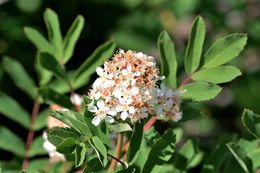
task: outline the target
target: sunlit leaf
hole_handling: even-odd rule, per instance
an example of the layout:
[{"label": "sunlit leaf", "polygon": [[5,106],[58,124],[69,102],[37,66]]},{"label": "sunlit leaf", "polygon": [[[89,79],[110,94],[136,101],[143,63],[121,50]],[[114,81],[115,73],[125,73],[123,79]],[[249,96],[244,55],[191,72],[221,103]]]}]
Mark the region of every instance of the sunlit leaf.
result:
[{"label": "sunlit leaf", "polygon": [[107,152],[106,148],[101,140],[97,136],[93,136],[91,139],[93,140],[91,140],[94,146],[93,150],[94,149],[95,149],[97,156],[104,167],[106,166],[108,162],[107,157]]},{"label": "sunlit leaf", "polygon": [[196,81],[203,81],[215,83],[223,83],[228,82],[232,80],[241,74],[240,70],[233,66],[218,66],[220,67],[206,68],[202,69],[198,71],[192,75],[192,79]]},{"label": "sunlit leaf", "polygon": [[[78,113],[76,113],[71,111],[50,111],[50,115],[58,119],[66,124],[72,128],[76,130],[81,133],[87,137],[91,137],[92,135],[90,130],[88,126],[84,123],[77,119],[76,115],[74,115]],[[80,116],[82,116],[81,114]]]},{"label": "sunlit leaf", "polygon": [[225,37],[223,37],[214,42],[213,44],[208,50],[205,54],[205,59],[203,67],[215,67],[224,64],[228,62],[234,58],[239,55],[239,53],[243,50],[245,45],[246,45],[247,40],[247,36],[244,34],[232,34]]},{"label": "sunlit leaf", "polygon": [[165,79],[164,81],[168,87],[176,88],[177,83],[177,79],[176,75],[177,71],[177,62],[176,58],[174,45],[170,37],[166,31],[165,31],[161,33],[158,38],[158,42],[157,44],[159,51],[160,55],[161,69],[161,75],[164,76],[165,76]]},{"label": "sunlit leaf", "polygon": [[183,87],[184,93],[180,96],[185,99],[190,99],[196,101],[203,101],[207,100],[212,99],[217,96],[220,91],[221,91],[221,87],[217,86],[219,85],[212,84],[205,82],[195,82],[188,84],[184,86]]},{"label": "sunlit leaf", "polygon": [[205,25],[203,19],[199,16],[194,20],[191,31],[189,37],[188,43],[185,54],[185,69],[188,74],[190,74],[197,70],[200,64],[201,57],[205,35]]},{"label": "sunlit leaf", "polygon": [[132,131],[132,130],[131,126],[127,123],[118,123],[116,124],[112,124],[108,126],[110,132],[115,133],[125,132],[128,131]]}]

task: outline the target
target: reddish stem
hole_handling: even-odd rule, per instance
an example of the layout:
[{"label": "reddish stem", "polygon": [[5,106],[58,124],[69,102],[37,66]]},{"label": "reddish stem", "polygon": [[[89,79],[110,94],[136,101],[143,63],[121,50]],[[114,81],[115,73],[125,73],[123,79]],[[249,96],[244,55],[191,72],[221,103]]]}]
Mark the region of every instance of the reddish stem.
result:
[{"label": "reddish stem", "polygon": [[156,116],[152,116],[149,120],[145,125],[143,129],[144,132],[146,132],[154,125],[157,120],[157,117]]},{"label": "reddish stem", "polygon": [[36,98],[31,115],[31,121],[28,134],[26,144],[25,153],[25,157],[23,161],[22,167],[23,169],[27,169],[29,164],[29,153],[31,145],[33,141],[34,135],[34,128],[33,130],[34,123],[35,121],[40,108],[40,103],[38,102],[38,98]]},{"label": "reddish stem", "polygon": [[[115,155],[114,157],[116,158],[120,158],[121,150],[122,150],[123,140],[123,135],[119,133],[117,137],[117,141]],[[111,171],[115,170],[116,164],[117,166],[117,160],[115,159],[113,159],[110,164],[108,170]]]},{"label": "reddish stem", "polygon": [[189,76],[183,81],[179,87],[179,90],[181,88],[192,80],[192,75]]}]

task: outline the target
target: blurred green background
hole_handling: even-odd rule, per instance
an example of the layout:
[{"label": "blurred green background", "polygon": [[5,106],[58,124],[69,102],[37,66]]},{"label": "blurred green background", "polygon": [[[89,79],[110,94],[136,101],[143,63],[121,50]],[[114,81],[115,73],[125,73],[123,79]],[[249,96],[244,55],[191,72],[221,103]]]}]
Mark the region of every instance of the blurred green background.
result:
[{"label": "blurred green background", "polygon": [[[0,0],[0,59],[5,55],[15,58],[21,62],[29,73],[36,79],[37,77],[33,67],[36,49],[30,41],[24,36],[23,29],[27,25],[35,28],[46,35],[47,33],[42,16],[43,12],[46,8],[51,8],[59,15],[61,26],[61,30],[65,33],[77,14],[83,15],[86,21],[84,28],[72,58],[67,67],[69,69],[78,67],[93,51],[97,46],[110,38],[115,38],[118,48],[140,51],[153,56],[158,57],[157,44],[157,38],[160,32],[164,29],[170,33],[174,41],[179,65],[179,83],[184,78],[183,66],[184,52],[192,21],[197,15],[201,15],[206,22],[207,28],[206,43],[204,49],[206,50],[212,42],[221,36],[238,32],[247,33],[249,38],[246,50],[235,60],[231,62],[242,70],[243,74],[230,84],[224,85],[224,89],[220,95],[215,99],[202,105],[197,105],[202,107],[205,113],[205,117],[190,121],[182,125],[186,130],[187,135],[199,137],[201,147],[210,148],[214,143],[216,137],[229,133],[243,133],[240,120],[241,114],[244,108],[251,109],[257,113],[260,113],[260,22],[260,0],[142,0],[79,0],[75,1],[49,0]],[[18,90],[0,67],[0,90],[7,93],[17,99],[30,112],[32,105],[27,96]],[[0,116],[0,124],[9,124],[11,129],[16,130],[19,135],[25,139],[27,132],[22,130],[17,130],[7,118]],[[82,93],[87,90],[84,88],[78,92]],[[7,153],[2,152],[1,157]],[[5,156],[7,159],[12,157]]]}]

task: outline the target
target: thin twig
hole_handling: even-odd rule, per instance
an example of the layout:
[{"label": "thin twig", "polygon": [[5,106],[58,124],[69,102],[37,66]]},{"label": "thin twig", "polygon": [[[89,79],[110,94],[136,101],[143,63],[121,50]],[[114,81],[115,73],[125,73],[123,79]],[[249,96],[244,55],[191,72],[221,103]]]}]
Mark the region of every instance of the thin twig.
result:
[{"label": "thin twig", "polygon": [[[123,142],[123,134],[119,133],[117,137],[117,141],[115,154],[115,158],[119,158],[121,153]],[[110,164],[109,167],[109,169],[107,170],[111,171],[115,170],[116,164],[117,164],[117,160],[113,159]]]},{"label": "thin twig", "polygon": [[107,153],[109,157],[110,157],[118,162],[123,166],[125,167],[125,163],[116,157],[108,153]]},{"label": "thin twig", "polygon": [[22,167],[23,169],[27,169],[29,165],[29,153],[31,145],[33,141],[34,135],[34,131],[33,127],[37,116],[40,108],[40,104],[38,100],[38,97],[37,97],[34,103],[33,109],[31,115],[31,121],[28,134],[26,143],[25,156],[24,160],[23,161]]}]

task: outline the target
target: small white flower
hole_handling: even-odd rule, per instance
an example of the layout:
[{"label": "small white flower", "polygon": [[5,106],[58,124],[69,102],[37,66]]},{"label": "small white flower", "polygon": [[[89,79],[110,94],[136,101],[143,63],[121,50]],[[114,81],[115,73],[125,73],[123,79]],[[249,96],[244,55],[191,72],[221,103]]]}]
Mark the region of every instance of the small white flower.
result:
[{"label": "small white flower", "polygon": [[141,75],[142,74],[138,71],[134,73],[134,76],[137,77]]},{"label": "small white flower", "polygon": [[95,116],[92,120],[92,124],[96,126],[98,126],[100,124],[101,120],[101,118],[97,116]]},{"label": "small white flower", "polygon": [[102,100],[98,100],[97,102],[97,106],[99,110],[104,111],[108,109],[105,105],[104,101]]},{"label": "small white flower", "polygon": [[134,114],[136,110],[135,110],[134,106],[130,106],[128,110],[130,114]]},{"label": "small white flower", "polygon": [[128,75],[128,71],[125,69],[124,68],[121,72],[123,76],[127,76]]},{"label": "small white flower", "polygon": [[50,152],[52,152],[56,151],[56,147],[51,143],[47,140],[45,142],[44,140],[43,147],[48,153]]},{"label": "small white flower", "polygon": [[97,100],[101,97],[101,93],[99,92],[98,91],[95,95],[95,100]]},{"label": "small white flower", "polygon": [[100,78],[98,78],[98,80],[97,78],[93,84],[93,89],[100,89],[102,84],[103,84],[103,80]]},{"label": "small white flower", "polygon": [[124,121],[124,119],[125,121],[128,116],[128,113],[125,111],[124,110],[121,114],[120,118]]},{"label": "small white flower", "polygon": [[101,67],[97,67],[96,69],[96,73],[100,76],[103,76],[104,74],[104,72],[102,68]]},{"label": "small white flower", "polygon": [[91,105],[88,106],[88,111],[93,112],[97,112],[97,108],[98,107]]},{"label": "small white flower", "polygon": [[106,111],[107,114],[112,116],[116,116],[117,115],[117,111],[115,110],[110,110]]},{"label": "small white flower", "polygon": [[138,94],[139,92],[139,88],[138,87],[135,87],[131,88],[131,93],[133,96]]},{"label": "small white flower", "polygon": [[139,52],[135,54],[138,59],[139,57],[139,59],[145,56],[144,55],[142,52]]},{"label": "small white flower", "polygon": [[174,94],[173,90],[171,89],[167,89],[165,93],[166,98],[172,98]]},{"label": "small white flower", "polygon": [[113,117],[109,116],[108,115],[105,119],[106,121],[110,123],[114,123],[114,121],[115,121]]},{"label": "small white flower", "polygon": [[121,99],[122,93],[120,89],[119,89],[115,89],[113,93],[114,96],[119,99],[120,97]]},{"label": "small white flower", "polygon": [[116,108],[116,112],[122,112],[124,109],[122,105],[116,105],[115,110]]},{"label": "small white flower", "polygon": [[148,113],[142,113],[139,115],[143,118],[147,118],[148,117]]}]

